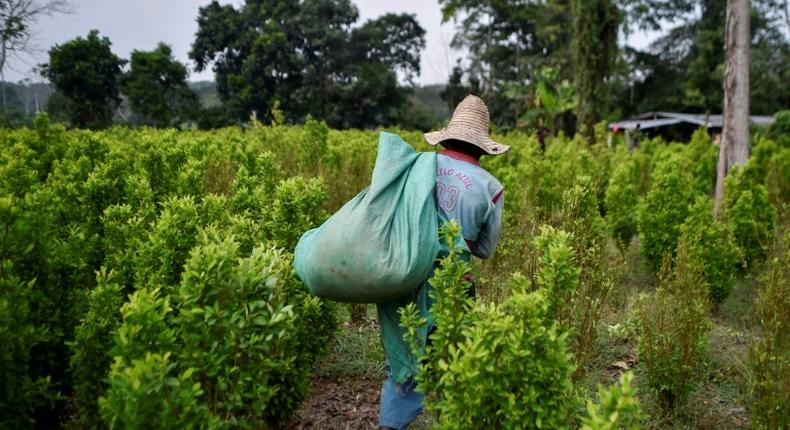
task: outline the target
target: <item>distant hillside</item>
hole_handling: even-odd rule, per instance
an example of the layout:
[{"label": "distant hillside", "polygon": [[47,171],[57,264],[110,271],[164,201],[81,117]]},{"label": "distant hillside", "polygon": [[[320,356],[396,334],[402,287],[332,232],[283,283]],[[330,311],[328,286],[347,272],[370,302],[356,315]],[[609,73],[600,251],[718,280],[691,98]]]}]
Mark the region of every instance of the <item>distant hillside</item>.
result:
[{"label": "distant hillside", "polygon": [[205,107],[212,107],[220,105],[221,103],[217,92],[215,83],[212,81],[197,81],[193,82],[189,82],[188,85],[198,96],[202,106]]},{"label": "distant hillside", "polygon": [[436,85],[420,86],[414,86],[414,97],[418,100],[436,115],[439,120],[444,121],[448,120],[451,116],[452,112],[446,101],[441,98],[440,94],[446,86],[442,84],[434,84]]},{"label": "distant hillside", "polygon": [[[5,87],[7,106],[7,111],[10,117],[27,118],[34,116],[37,111],[46,111],[49,98],[54,92],[54,88],[49,83],[41,83],[27,84],[6,82],[1,84]],[[445,86],[440,84],[425,86],[413,86],[412,101],[420,109],[433,113],[441,123],[445,123],[450,117],[452,112],[448,105],[440,96]],[[196,93],[203,107],[212,107],[221,105],[215,83],[211,81],[195,81],[188,84],[190,88]],[[2,115],[2,104],[0,104],[0,115]]]},{"label": "distant hillside", "polygon": [[[435,114],[438,119],[443,122],[447,120],[451,117],[452,112],[445,101],[440,96],[446,85],[440,84],[425,86],[416,86],[412,88],[413,92],[412,96],[418,105]],[[202,106],[207,107],[217,106],[221,104],[214,81],[196,81],[189,83],[189,87],[198,95]]]},{"label": "distant hillside", "polygon": [[[54,90],[48,83],[37,83],[27,84],[19,83],[3,82],[0,83],[5,91],[6,109],[10,117],[29,117],[40,111],[45,111],[48,101]],[[0,98],[0,115],[2,112],[2,98]]]}]

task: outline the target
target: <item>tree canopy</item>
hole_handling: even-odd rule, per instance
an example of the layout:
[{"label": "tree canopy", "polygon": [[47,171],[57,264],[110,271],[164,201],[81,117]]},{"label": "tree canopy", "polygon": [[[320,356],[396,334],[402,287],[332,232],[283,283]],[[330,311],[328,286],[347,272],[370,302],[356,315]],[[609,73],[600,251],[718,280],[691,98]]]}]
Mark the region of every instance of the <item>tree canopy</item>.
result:
[{"label": "tree canopy", "polygon": [[[629,62],[629,79],[625,89],[617,99],[617,103],[625,111],[670,110],[701,113],[717,113],[722,111],[724,62],[725,2],[714,0],[700,0],[695,2],[699,15],[678,19],[679,23],[657,40],[645,51],[639,52],[631,50],[626,52]],[[776,2],[769,0],[752,0],[750,69],[751,73],[751,113],[771,115],[790,104],[790,87],[785,83],[790,82],[790,42],[783,33],[781,16],[776,15]]]},{"label": "tree canopy", "polygon": [[[58,13],[68,13],[70,5],[68,0],[0,0],[0,79],[5,82],[5,73],[8,60],[12,57],[17,57],[21,54],[29,54],[32,49],[30,42],[33,34],[32,24],[41,16],[51,16]],[[5,85],[1,85],[0,90],[4,115],[7,115],[7,103]]]},{"label": "tree canopy", "polygon": [[408,102],[407,93],[398,83],[398,72],[407,80],[419,73],[420,52],[425,46],[424,31],[412,14],[388,14],[352,28],[359,18],[358,10],[350,0],[319,0],[304,2],[290,0],[248,1],[237,7],[213,2],[199,9],[197,36],[189,54],[199,72],[213,66],[219,94],[233,117],[244,122],[254,111],[260,119],[267,120],[273,104],[278,101],[289,121],[301,121],[308,115],[325,120],[333,127],[364,127],[395,122],[402,107]]},{"label": "tree canopy", "polygon": [[[569,79],[575,87],[577,97],[576,124],[589,126],[599,120],[653,110],[718,113],[722,111],[723,90],[725,2],[718,0],[490,0],[483,2],[467,0],[439,0],[445,21],[453,20],[458,28],[452,44],[467,51],[469,56],[450,74],[446,98],[451,107],[456,102],[458,90],[474,89],[487,99],[495,123],[506,128],[522,125],[525,112],[533,112],[537,105],[535,88],[540,81],[541,74],[548,66],[559,71],[558,80]],[[751,99],[752,113],[772,114],[790,103],[790,63],[790,46],[784,26],[790,27],[780,0],[752,0]],[[621,42],[636,31],[663,29],[669,29],[645,50],[637,50]],[[563,123],[570,133],[577,128],[570,113]]]},{"label": "tree canopy", "polygon": [[120,87],[123,94],[127,96],[138,123],[153,126],[172,126],[193,117],[197,104],[197,97],[187,85],[188,70],[185,65],[177,61],[173,57],[171,47],[161,42],[156,49],[150,52],[134,50],[131,54],[129,71],[121,77]]},{"label": "tree canopy", "polygon": [[111,125],[115,108],[120,102],[119,81],[125,61],[116,56],[111,50],[111,42],[107,37],[99,37],[98,31],[92,29],[86,38],[79,37],[60,45],[55,45],[49,52],[49,63],[42,65],[42,75],[48,78],[63,97],[68,116],[73,126],[83,128],[101,128]]}]

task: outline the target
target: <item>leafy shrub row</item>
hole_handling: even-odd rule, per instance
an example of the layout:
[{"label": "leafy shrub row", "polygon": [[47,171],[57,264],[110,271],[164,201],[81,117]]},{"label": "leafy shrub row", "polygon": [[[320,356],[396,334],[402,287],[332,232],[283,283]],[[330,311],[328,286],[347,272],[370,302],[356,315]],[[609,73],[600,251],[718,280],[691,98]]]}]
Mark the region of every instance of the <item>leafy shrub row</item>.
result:
[{"label": "leafy shrub row", "polygon": [[[185,274],[184,267],[194,250],[233,236],[238,260],[248,258],[256,247],[265,247],[282,268],[288,268],[290,256],[273,248],[291,248],[301,232],[320,223],[326,215],[327,195],[323,179],[286,178],[280,167],[283,141],[271,141],[272,128],[260,127],[246,132],[232,128],[211,133],[116,129],[101,132],[67,131],[40,118],[34,130],[12,130],[0,135],[0,217],[3,238],[0,242],[0,282],[4,285],[0,306],[14,309],[0,317],[0,334],[10,342],[3,355],[3,384],[8,387],[0,395],[1,425],[14,428],[53,427],[68,418],[83,427],[102,426],[97,398],[114,399],[103,415],[123,427],[122,420],[134,418],[114,407],[124,408],[107,391],[121,379],[107,379],[112,365],[121,353],[112,347],[125,324],[120,309],[129,296],[148,290],[176,305]],[[285,368],[264,386],[246,382],[232,394],[249,396],[257,390],[277,390],[279,396],[258,413],[268,422],[286,421],[306,390],[308,375],[318,351],[334,330],[335,322],[333,308],[312,298],[290,272],[278,269],[278,302],[290,308],[296,320],[289,333],[316,340],[292,345],[280,360]],[[205,405],[192,386],[198,382],[202,393],[213,393],[201,378],[206,369],[195,367],[188,375],[178,349],[147,348],[129,356],[117,373],[162,385],[165,373],[184,384],[172,394],[182,399],[188,392]],[[163,320],[178,342],[185,341],[173,313]],[[302,130],[283,128],[283,139],[302,134]],[[78,410],[65,412],[67,398],[72,398]],[[240,302],[268,303],[266,298],[245,298]],[[178,405],[176,397],[162,401]],[[266,149],[279,149],[277,157]]]},{"label": "leafy shrub row", "polygon": [[[528,279],[516,274],[508,284],[513,294],[503,303],[474,303],[466,294],[469,265],[457,257],[457,250],[453,249],[454,238],[460,234],[460,227],[455,221],[442,226],[442,234],[450,250],[430,281],[434,324],[429,345],[422,345],[419,329],[425,324],[414,305],[409,305],[401,310],[402,325],[408,330],[407,339],[421,363],[417,378],[418,390],[426,394],[426,409],[434,415],[436,428],[470,429],[483,428],[565,428],[574,421],[574,410],[577,406],[572,379],[575,367],[567,345],[567,332],[556,318],[563,315],[565,305],[562,300],[578,282],[579,270],[574,266],[570,234],[547,227],[536,241],[544,253],[539,265],[539,285],[533,287]],[[620,423],[630,425],[640,420],[639,408],[627,377],[620,385],[607,391],[601,389],[600,406],[589,405],[589,416],[584,419],[585,428],[614,428]]]},{"label": "leafy shrub row", "polygon": [[[248,257],[242,257],[236,240],[217,231],[207,231],[192,251],[178,288],[167,290],[144,288],[137,291],[123,308],[123,321],[116,331],[112,353],[114,360],[109,376],[110,384],[105,397],[100,398],[101,414],[109,425],[126,428],[162,428],[189,426],[258,428],[287,421],[306,393],[312,364],[331,335],[334,323],[332,310],[307,293],[294,281],[289,258],[273,248],[255,247]],[[173,399],[163,404],[160,399]]]},{"label": "leafy shrub row", "polygon": [[767,272],[764,274],[755,305],[755,319],[759,326],[759,330],[749,349],[748,360],[747,382],[749,394],[749,409],[756,428],[786,428],[790,426],[790,318],[790,282],[790,253],[786,250],[790,241],[790,233],[785,232]]}]

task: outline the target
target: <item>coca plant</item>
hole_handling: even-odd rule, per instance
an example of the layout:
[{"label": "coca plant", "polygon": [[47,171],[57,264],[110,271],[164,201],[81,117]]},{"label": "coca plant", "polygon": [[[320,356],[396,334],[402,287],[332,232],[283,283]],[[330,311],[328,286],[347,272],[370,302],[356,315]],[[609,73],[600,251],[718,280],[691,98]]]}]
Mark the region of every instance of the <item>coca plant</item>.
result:
[{"label": "coca plant", "polygon": [[566,426],[570,421],[573,404],[571,375],[575,369],[566,345],[567,336],[549,316],[548,292],[543,289],[531,292],[529,283],[525,278],[517,276],[511,281],[512,294],[504,303],[472,304],[465,293],[468,283],[462,279],[469,270],[468,264],[460,260],[452,238],[460,234],[460,226],[452,221],[442,227],[442,236],[450,249],[431,281],[432,312],[437,329],[430,335],[431,345],[420,345],[419,329],[423,324],[414,305],[407,306],[402,312],[402,323],[410,334],[410,341],[422,364],[417,377],[418,389],[426,394],[426,409],[436,417],[436,428],[457,429],[500,428],[554,428]]},{"label": "coca plant", "polygon": [[684,241],[679,246],[675,265],[669,255],[664,259],[659,277],[660,287],[648,297],[643,297],[638,304],[638,328],[639,336],[637,351],[640,364],[646,372],[648,384],[657,395],[662,405],[667,408],[672,408],[682,403],[693,386],[695,373],[706,352],[707,344],[707,334],[710,327],[708,312],[707,287],[701,275],[688,262],[688,250]]},{"label": "coca plant", "polygon": [[790,241],[790,233],[786,232],[780,242],[766,272],[762,277],[755,304],[755,320],[758,324],[759,329],[749,348],[747,367],[747,385],[749,396],[749,409],[756,428],[776,429],[790,427],[790,318],[790,282],[790,252],[786,249]]},{"label": "coca plant", "polygon": [[[257,247],[247,256],[243,256],[235,239],[226,232],[210,228],[202,233],[185,266],[180,286],[168,296],[161,290],[142,289],[135,293],[124,307],[123,322],[115,334],[114,358],[107,395],[100,401],[102,417],[112,426],[125,420],[144,423],[150,428],[189,425],[252,428],[286,423],[306,393],[312,364],[324,348],[335,327],[334,309],[308,294],[305,288],[293,278],[290,257],[273,248]],[[185,422],[173,422],[174,417],[183,418]]]},{"label": "coca plant", "polygon": [[701,276],[708,288],[708,296],[713,303],[717,304],[723,302],[729,294],[734,284],[736,275],[741,259],[741,254],[727,225],[721,223],[715,220],[713,214],[713,201],[706,195],[700,195],[689,210],[689,214],[684,223],[680,226],[681,238],[687,249],[688,264],[693,267]]},{"label": "coca plant", "polygon": [[682,153],[672,153],[658,163],[650,175],[650,187],[641,204],[638,211],[638,225],[641,251],[653,269],[660,269],[663,257],[667,254],[674,254],[680,235],[680,227],[688,216],[689,207],[694,201],[696,194],[693,185],[693,178],[688,170],[688,162]]}]

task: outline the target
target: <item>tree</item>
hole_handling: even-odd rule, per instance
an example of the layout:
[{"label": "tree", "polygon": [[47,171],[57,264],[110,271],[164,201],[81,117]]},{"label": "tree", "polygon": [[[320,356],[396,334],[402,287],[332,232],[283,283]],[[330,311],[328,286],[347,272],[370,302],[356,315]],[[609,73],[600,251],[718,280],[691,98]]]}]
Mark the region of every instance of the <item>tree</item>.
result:
[{"label": "tree", "polygon": [[571,0],[572,18],[572,47],[574,63],[574,73],[578,103],[577,116],[580,130],[591,140],[593,136],[593,127],[600,119],[600,113],[608,103],[605,93],[605,81],[611,73],[618,52],[617,39],[620,16],[619,12],[612,0]]},{"label": "tree", "polygon": [[381,63],[387,65],[391,69],[402,73],[408,82],[412,82],[414,77],[420,73],[420,53],[425,47],[425,31],[419,24],[413,14],[396,14],[388,13],[378,18],[368,21],[358,29],[354,29],[351,35],[352,52],[361,53],[360,58],[368,61]]},{"label": "tree", "polygon": [[232,116],[243,122],[255,111],[260,119],[267,120],[274,102],[279,101],[289,121],[302,121],[307,115],[326,120],[332,127],[363,127],[388,123],[393,120],[396,111],[409,101],[398,84],[396,70],[408,80],[419,71],[419,54],[424,45],[424,31],[413,16],[388,14],[352,30],[351,26],[360,18],[357,9],[349,0],[319,0],[304,2],[280,0],[264,2],[247,1],[238,8],[215,1],[199,9],[198,30],[190,54],[199,72],[213,65],[219,94]]},{"label": "tree", "polygon": [[447,104],[452,111],[463,98],[472,93],[472,89],[469,87],[464,85],[462,81],[464,73],[460,64],[457,64],[452,71],[447,84],[441,92],[440,96]]},{"label": "tree", "polygon": [[[623,52],[629,66],[612,79],[622,89],[615,97],[615,102],[625,112],[640,112],[656,110],[707,113],[721,113],[724,95],[722,83],[725,65],[724,46],[726,11],[726,2],[719,0],[683,0],[684,6],[677,11],[683,12],[689,4],[692,8],[691,13],[668,15],[667,22],[677,24],[644,51],[636,51],[628,48]],[[790,81],[790,45],[783,29],[785,24],[775,0],[753,0],[751,18],[750,70],[750,111],[768,116],[790,104],[790,87],[784,83]],[[626,17],[631,17],[630,12],[624,12]]]},{"label": "tree", "polygon": [[[0,0],[0,81],[5,82],[5,72],[8,60],[12,56],[17,56],[23,53],[28,53],[32,50],[31,41],[33,34],[32,27],[40,16],[51,16],[58,13],[68,13],[70,9],[68,0]],[[7,106],[5,86],[1,85],[2,93],[3,113],[7,114]]]},{"label": "tree", "polygon": [[105,37],[100,38],[97,30],[92,30],[86,38],[79,37],[61,45],[55,45],[49,52],[50,63],[42,65],[42,75],[48,78],[55,87],[65,98],[67,111],[72,125],[81,128],[102,128],[111,124],[115,107],[120,103],[119,88],[119,78],[122,73],[121,67],[126,63],[111,52],[111,41]]},{"label": "tree", "polygon": [[750,22],[750,0],[727,0],[727,19],[725,40],[726,63],[724,80],[723,125],[718,162],[714,213],[718,216],[724,193],[724,180],[730,167],[736,163],[742,166],[747,161],[749,153],[749,70]]},{"label": "tree", "polygon": [[509,127],[514,125],[523,102],[506,96],[506,89],[514,84],[527,85],[533,82],[540,70],[547,66],[556,67],[562,74],[561,79],[573,79],[570,57],[571,31],[567,24],[571,19],[569,5],[569,0],[529,1],[497,0],[478,1],[472,0],[440,0],[444,22],[457,19],[458,29],[452,41],[454,47],[468,50],[468,65],[464,71],[469,77],[469,81],[478,80],[480,89],[479,94],[486,99],[493,121],[501,126]]},{"label": "tree", "polygon": [[138,123],[157,127],[163,127],[176,125],[190,117],[198,103],[197,96],[188,86],[187,81],[188,71],[186,66],[174,59],[171,48],[164,43],[160,43],[156,49],[150,52],[134,50],[130,58],[130,69],[120,78],[120,89],[128,97],[132,110],[136,114]]},{"label": "tree", "polygon": [[562,114],[577,107],[577,98],[575,92],[575,86],[566,80],[559,80],[559,72],[556,68],[545,67],[538,74],[534,87],[534,97],[526,104],[529,108],[519,119],[521,123],[526,124],[537,122],[537,126],[546,126],[552,135],[556,135],[561,128]]}]

